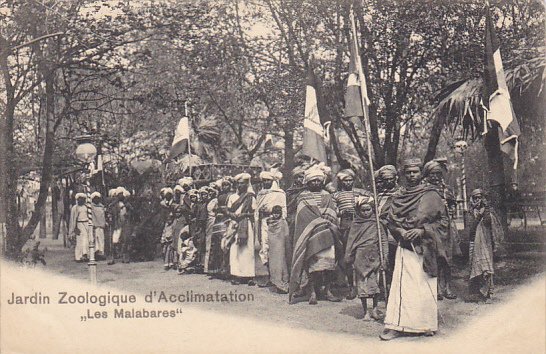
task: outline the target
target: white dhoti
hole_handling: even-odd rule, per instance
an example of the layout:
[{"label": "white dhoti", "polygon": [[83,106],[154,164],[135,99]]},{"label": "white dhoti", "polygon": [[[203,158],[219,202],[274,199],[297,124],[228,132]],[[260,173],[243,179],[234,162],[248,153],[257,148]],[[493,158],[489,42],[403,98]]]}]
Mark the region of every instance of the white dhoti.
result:
[{"label": "white dhoti", "polygon": [[89,238],[91,235],[91,231],[87,221],[82,222],[77,222],[75,226],[79,233],[76,237],[75,256],[75,260],[80,261],[84,255],[89,256]]},{"label": "white dhoti", "polygon": [[423,271],[423,257],[410,250],[408,250],[399,246],[396,252],[395,263],[392,281],[384,323],[386,329],[390,329],[402,332],[417,333],[423,333],[431,331],[437,331],[438,327],[437,298],[437,277],[431,277]]},{"label": "white dhoti", "polygon": [[96,227],[98,228],[95,228],[95,251],[100,253],[100,255],[104,255],[105,239],[104,232],[104,228],[100,227]]},{"label": "white dhoti", "polygon": [[[248,224],[248,238],[246,244],[241,245],[236,242],[231,245],[230,250],[230,274],[239,277],[253,277],[256,275],[255,270],[255,244],[253,228],[251,222],[247,220],[245,220]],[[237,240],[238,235],[236,237]]]}]

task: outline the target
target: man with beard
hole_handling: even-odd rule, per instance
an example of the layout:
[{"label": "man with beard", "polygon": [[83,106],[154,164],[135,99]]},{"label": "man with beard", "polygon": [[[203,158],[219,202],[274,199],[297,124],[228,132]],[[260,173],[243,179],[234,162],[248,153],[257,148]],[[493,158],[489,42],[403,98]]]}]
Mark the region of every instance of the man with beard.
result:
[{"label": "man with beard", "polygon": [[404,164],[403,171],[407,186],[393,196],[392,203],[387,218],[387,225],[393,236],[398,242],[393,275],[384,323],[386,328],[380,336],[381,340],[391,340],[405,333],[411,333],[433,335],[438,328],[437,287],[437,261],[440,256],[441,234],[447,232],[447,225],[448,221],[444,202],[436,188],[421,183],[421,161],[417,159],[409,159]]},{"label": "man with beard", "polygon": [[[354,184],[355,173],[350,169],[345,169],[337,173],[338,185],[338,191],[333,194],[333,198],[337,206],[339,221],[340,237],[344,250],[346,247],[349,230],[353,221],[355,212],[355,199],[360,196],[369,195],[365,190],[361,189],[353,188]],[[353,268],[350,263],[349,265],[342,262],[343,270],[346,276],[349,287],[349,294],[347,295],[347,299],[353,299],[357,296],[354,285]]]},{"label": "man with beard", "polygon": [[241,173],[234,177],[237,187],[237,193],[231,195],[227,203],[227,207],[230,214],[230,218],[236,222],[236,229],[234,237],[234,242],[230,248],[230,273],[233,278],[231,284],[240,284],[245,281],[250,285],[255,285],[254,278],[256,274],[256,260],[257,252],[255,248],[254,217],[254,212],[256,209],[256,201],[254,191],[250,183],[251,175],[247,173]]},{"label": "man with beard", "polygon": [[341,300],[331,293],[330,286],[335,277],[336,257],[342,254],[342,246],[339,238],[339,234],[336,204],[331,194],[322,189],[326,176],[323,170],[318,166],[313,166],[305,172],[305,183],[308,189],[300,193],[298,199],[295,223],[294,246],[289,288],[289,297],[290,303],[294,303],[294,295],[306,287],[309,291],[309,304],[315,305],[321,290],[321,285],[325,285],[325,294],[328,301],[337,302]]},{"label": "man with beard", "polygon": [[446,210],[449,220],[447,232],[441,234],[442,238],[441,241],[446,257],[438,259],[438,300],[442,300],[444,297],[448,299],[455,299],[458,297],[451,291],[451,266],[453,257],[462,255],[459,247],[458,234],[454,220],[451,216],[451,212],[456,206],[456,201],[453,194],[444,183],[444,168],[442,164],[434,160],[426,163],[423,168],[423,176],[427,184],[437,188],[446,206]]}]

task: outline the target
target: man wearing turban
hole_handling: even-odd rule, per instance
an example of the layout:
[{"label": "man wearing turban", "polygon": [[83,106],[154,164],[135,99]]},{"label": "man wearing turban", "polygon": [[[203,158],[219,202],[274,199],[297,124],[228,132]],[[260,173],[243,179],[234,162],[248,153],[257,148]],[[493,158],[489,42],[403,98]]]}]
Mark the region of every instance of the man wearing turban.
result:
[{"label": "man wearing turban", "polygon": [[[333,194],[333,198],[337,206],[339,220],[340,238],[343,245],[343,250],[346,247],[349,230],[353,221],[355,210],[355,199],[360,196],[369,195],[369,193],[363,189],[353,188],[355,175],[354,171],[350,169],[345,169],[338,172],[337,176],[338,182],[338,190]],[[346,276],[349,287],[349,294],[347,295],[347,299],[354,299],[356,295],[354,284],[353,269],[351,265],[341,262],[341,265]]]},{"label": "man wearing turban", "polygon": [[[395,166],[391,165],[384,165],[375,172],[376,184],[378,195],[377,197],[378,209],[377,213],[379,213],[381,221],[386,227],[387,223],[386,219],[392,202],[392,198],[399,189],[398,183],[398,173]],[[388,241],[388,261],[387,263],[389,267],[387,270],[389,280],[392,276],[395,256],[398,245],[398,243],[387,228],[386,232]],[[390,286],[390,281],[388,281],[388,286]]]},{"label": "man wearing turban", "polygon": [[342,246],[339,237],[337,210],[336,204],[331,194],[322,189],[326,176],[320,167],[314,166],[306,170],[304,177],[307,189],[300,194],[298,198],[295,222],[294,247],[290,277],[289,292],[290,303],[294,303],[295,294],[306,288],[309,293],[309,304],[317,304],[317,300],[320,293],[321,285],[325,286],[326,297],[327,301],[340,301],[340,299],[333,295],[330,290],[330,285],[334,279],[336,266],[336,256],[342,254]]},{"label": "man wearing turban", "polygon": [[92,237],[92,231],[89,222],[87,209],[85,204],[86,202],[86,194],[82,193],[75,193],[76,204],[71,209],[69,228],[69,237],[71,240],[75,240],[75,260],[78,262],[86,262],[89,258],[89,238]]},{"label": "man wearing turban", "polygon": [[[287,210],[285,192],[279,188],[279,182],[282,177],[281,173],[277,171],[264,171],[260,173],[260,178],[262,185],[262,189],[257,193],[256,200],[257,207],[255,212],[256,228],[256,233],[261,244],[261,249],[259,254],[262,262],[269,270],[269,280],[280,292],[287,293],[289,277],[288,273],[287,252],[291,250],[291,247],[287,247],[289,241],[288,236],[287,229],[277,227],[267,222],[271,217],[273,208],[276,206],[280,207],[282,212],[280,220],[286,220]],[[268,282],[259,278],[258,286],[265,286]],[[272,229],[270,234],[270,224]]]},{"label": "man wearing turban", "polygon": [[133,207],[127,200],[131,193],[124,187],[118,187],[115,196],[116,200],[109,206],[110,208],[109,212],[111,216],[113,233],[112,234],[112,241],[111,260],[107,263],[110,265],[114,264],[117,256],[121,253],[122,263],[129,263],[130,241],[130,236],[132,232],[132,225],[131,220],[133,211]]},{"label": "man wearing turban", "polygon": [[454,299],[458,297],[451,291],[451,264],[453,256],[460,256],[461,254],[457,229],[454,219],[451,217],[456,208],[457,203],[453,193],[444,182],[444,175],[445,169],[443,164],[435,160],[431,160],[424,165],[423,170],[423,176],[427,184],[438,189],[444,201],[449,220],[447,232],[441,234],[441,241],[446,257],[438,259],[438,300],[442,300],[444,297],[448,299]]},{"label": "man wearing turban", "polygon": [[95,192],[91,194],[93,220],[93,224],[95,235],[95,242],[96,248],[95,248],[97,256],[96,259],[100,258],[104,259],[106,218],[105,208],[101,201],[102,197],[99,192]]},{"label": "man wearing turban", "polygon": [[213,277],[222,278],[226,278],[230,275],[229,256],[229,246],[222,250],[222,240],[226,238],[227,224],[230,219],[227,207],[228,201],[232,194],[232,178],[225,177],[217,181],[220,187],[218,195],[213,197],[207,205],[208,218],[207,222],[206,237],[205,266],[205,272]]},{"label": "man wearing turban", "polygon": [[[306,188],[305,184],[303,182],[305,170],[304,166],[298,166],[292,170],[293,182],[291,186],[286,190],[287,210],[287,215],[286,220],[288,224],[289,230],[290,245],[294,245],[294,227],[295,217],[297,205],[297,200],[299,196]],[[292,255],[290,252],[288,255],[288,263],[291,264],[291,259]]]},{"label": "man wearing turban", "polygon": [[227,208],[231,219],[236,222],[234,239],[229,250],[230,273],[233,278],[231,283],[236,284],[246,282],[250,285],[255,285],[254,278],[256,275],[256,262],[259,257],[256,247],[256,242],[254,228],[254,213],[256,209],[256,202],[255,193],[251,184],[251,175],[247,173],[241,173],[233,178],[237,184],[237,193],[231,195],[227,203]]},{"label": "man wearing turban", "polygon": [[448,220],[444,202],[437,189],[422,183],[421,163],[420,159],[411,159],[404,162],[403,172],[406,182],[406,186],[393,196],[392,203],[387,218],[387,226],[398,243],[392,280],[384,323],[386,328],[380,336],[381,340],[391,340],[405,333],[411,333],[433,335],[438,328],[437,311],[437,261],[440,256],[441,247],[437,247],[440,242],[440,234],[446,232]]}]

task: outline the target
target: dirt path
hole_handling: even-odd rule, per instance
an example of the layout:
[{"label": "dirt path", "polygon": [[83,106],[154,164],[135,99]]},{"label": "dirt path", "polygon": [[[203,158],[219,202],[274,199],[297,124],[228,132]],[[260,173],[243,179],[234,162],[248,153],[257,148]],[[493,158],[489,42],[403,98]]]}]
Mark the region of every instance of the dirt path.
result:
[{"label": "dirt path", "polygon": [[[366,322],[362,320],[363,314],[359,299],[347,300],[337,303],[319,301],[319,305],[311,306],[304,302],[289,306],[287,295],[276,294],[266,289],[244,285],[232,286],[229,282],[218,280],[209,280],[206,275],[194,274],[177,275],[175,271],[163,271],[161,260],[150,262],[108,265],[102,260],[97,267],[98,283],[130,292],[145,294],[155,291],[159,294],[162,290],[167,294],[185,294],[189,292],[207,294],[243,294],[248,298],[251,293],[255,301],[239,302],[228,302],[184,303],[185,307],[189,306],[257,319],[263,319],[290,327],[349,334],[370,337],[376,337],[382,329],[382,324],[374,322]],[[471,303],[466,303],[462,300],[465,289],[466,271],[464,266],[457,267],[454,277],[455,292],[461,296],[455,300],[439,301],[440,321],[440,329],[437,336],[444,336],[470,319],[492,310],[496,306],[515,296],[517,286],[535,278],[545,270],[546,254],[539,252],[528,252],[513,255],[498,263],[495,297],[493,303],[488,305]],[[47,263],[46,270],[76,279],[84,280],[88,279],[88,268],[86,264],[73,262],[73,252],[56,245],[47,245],[48,249],[46,256]]]}]

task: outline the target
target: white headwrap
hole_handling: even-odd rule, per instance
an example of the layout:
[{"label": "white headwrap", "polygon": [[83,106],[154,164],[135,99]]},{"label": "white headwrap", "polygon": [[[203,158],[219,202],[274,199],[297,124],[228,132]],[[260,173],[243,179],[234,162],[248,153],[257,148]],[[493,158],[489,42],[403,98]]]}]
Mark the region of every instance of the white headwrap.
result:
[{"label": "white headwrap", "polygon": [[76,200],[80,198],[87,198],[86,194],[81,192],[77,193],[76,192],[75,198]]},{"label": "white headwrap", "polygon": [[92,193],[90,197],[91,199],[91,200],[95,198],[95,197],[99,197],[99,198],[101,197],[101,193],[100,193],[97,191],[96,191]]},{"label": "white headwrap", "polygon": [[326,177],[325,173],[324,172],[318,165],[314,165],[306,170],[304,176],[304,183],[306,183],[310,181],[318,179],[322,181],[324,181]]},{"label": "white headwrap", "polygon": [[262,171],[259,176],[260,179],[263,180],[274,180],[273,173],[269,171]]},{"label": "white headwrap", "polygon": [[162,195],[166,195],[168,193],[172,195],[173,193],[174,195],[173,189],[169,187],[165,187],[161,189],[161,193]]},{"label": "white headwrap", "polygon": [[185,191],[182,186],[177,184],[174,188],[174,192],[179,191],[182,193],[185,193]]},{"label": "white headwrap", "polygon": [[131,194],[127,189],[121,186],[115,189],[114,196],[121,194],[126,197],[130,196]]},{"label": "white headwrap", "polygon": [[350,169],[345,169],[343,170],[342,170],[337,173],[337,177],[340,181],[344,181],[346,178],[350,177],[354,179],[355,175],[354,171],[353,171]]},{"label": "white headwrap", "polygon": [[236,182],[243,181],[250,181],[251,179],[251,175],[248,173],[240,173],[234,177],[234,179]]},{"label": "white headwrap", "polygon": [[366,204],[370,204],[373,208],[374,204],[374,200],[373,196],[369,196],[361,195],[357,197],[355,197],[355,207],[361,207],[359,206]]},{"label": "white headwrap", "polygon": [[236,182],[243,181],[248,181],[248,187],[247,191],[253,193],[254,193],[254,190],[251,183],[251,178],[252,176],[248,173],[240,173],[234,177],[234,179]]},{"label": "white headwrap", "polygon": [[191,177],[184,177],[178,180],[178,184],[181,186],[189,186],[193,185],[193,178]]},{"label": "white headwrap", "polygon": [[279,190],[279,181],[282,179],[283,175],[281,172],[276,169],[272,169],[269,171],[265,171],[261,172],[259,176],[261,180],[272,180],[273,182],[271,188],[271,190]]}]

